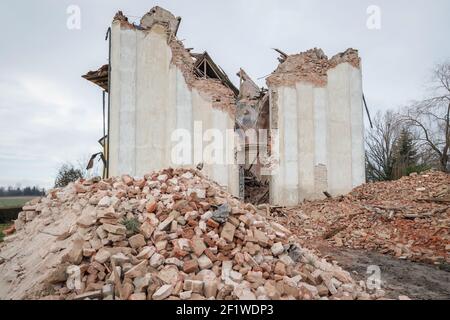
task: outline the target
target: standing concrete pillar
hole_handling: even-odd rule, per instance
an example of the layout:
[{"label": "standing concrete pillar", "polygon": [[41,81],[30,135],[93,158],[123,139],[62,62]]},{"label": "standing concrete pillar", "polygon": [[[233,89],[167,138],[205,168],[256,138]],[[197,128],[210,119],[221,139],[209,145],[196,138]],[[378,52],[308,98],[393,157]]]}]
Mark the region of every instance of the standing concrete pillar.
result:
[{"label": "standing concrete pillar", "polygon": [[270,193],[271,204],[279,205],[294,206],[306,199],[324,198],[323,191],[327,192],[334,196],[347,193],[354,187],[365,182],[363,110],[360,60],[355,50],[350,49],[329,59],[318,48],[297,55],[287,56],[274,73],[267,79],[270,95],[271,129],[278,129],[279,143],[279,169],[271,176]]}]

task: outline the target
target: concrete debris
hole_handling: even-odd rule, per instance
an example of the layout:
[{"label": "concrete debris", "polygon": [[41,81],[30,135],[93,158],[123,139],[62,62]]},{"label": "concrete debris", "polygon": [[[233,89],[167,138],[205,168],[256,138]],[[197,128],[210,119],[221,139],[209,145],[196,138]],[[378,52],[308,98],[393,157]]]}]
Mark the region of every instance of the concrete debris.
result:
[{"label": "concrete debris", "polygon": [[155,300],[162,300],[170,296],[172,292],[173,288],[173,286],[169,285],[163,285],[153,294],[152,299]]},{"label": "concrete debris", "polygon": [[414,174],[396,181],[371,183],[356,188],[349,194],[338,198],[306,202],[298,207],[287,209],[275,209],[272,213],[277,221],[289,227],[296,235],[299,242],[305,246],[316,247],[324,240],[333,246],[376,251],[395,256],[399,258],[435,264],[450,264],[450,235],[449,231],[450,221],[450,175],[440,172],[429,171],[418,175]]},{"label": "concrete debris", "polygon": [[170,12],[158,6],[153,7],[148,13],[143,16],[140,22],[140,27],[144,29],[151,29],[152,26],[156,24],[160,24],[167,27],[174,35],[176,35],[181,19],[180,17],[176,17]]},{"label": "concrete debris", "polygon": [[273,244],[271,248],[272,253],[274,256],[278,256],[282,253],[284,252],[284,248],[282,243],[280,242]]},{"label": "concrete debris", "polygon": [[[15,234],[16,238],[2,245],[1,252],[3,262],[0,266],[0,299],[36,299],[54,297],[61,299],[120,299],[141,300],[184,299],[337,299],[382,298],[369,293],[353,280],[349,273],[317,256],[311,251],[296,244],[296,240],[286,228],[267,219],[265,210],[261,211],[253,206],[242,203],[197,171],[184,169],[168,169],[146,175],[144,179],[134,179],[110,178],[102,181],[80,180],[62,189],[54,189],[34,206],[36,217],[30,222],[25,221]],[[227,221],[222,225],[207,216],[209,209],[227,203]],[[97,220],[94,224],[77,224],[83,212],[95,212]],[[205,189],[206,198],[200,199],[194,194],[188,195],[187,189]],[[127,230],[124,218],[136,220],[140,227]],[[156,201],[156,208],[150,212],[145,208],[148,201]],[[114,214],[114,218],[100,218],[106,210]],[[69,236],[60,241],[58,235],[69,231]],[[295,247],[296,259],[292,258],[288,250]],[[81,249],[88,250],[89,254],[80,256]],[[165,226],[167,219],[171,220],[170,228]],[[50,213],[43,215],[47,208],[51,208]],[[167,188],[169,182],[177,188]],[[59,251],[49,249],[59,245]],[[118,201],[105,201],[106,197]],[[203,220],[206,214],[208,224]],[[48,224],[48,217],[54,222]]]},{"label": "concrete debris", "polygon": [[230,216],[231,210],[230,206],[226,203],[218,207],[219,208],[212,213],[212,217],[211,218],[215,221],[221,224],[224,224],[228,219],[229,214]]}]

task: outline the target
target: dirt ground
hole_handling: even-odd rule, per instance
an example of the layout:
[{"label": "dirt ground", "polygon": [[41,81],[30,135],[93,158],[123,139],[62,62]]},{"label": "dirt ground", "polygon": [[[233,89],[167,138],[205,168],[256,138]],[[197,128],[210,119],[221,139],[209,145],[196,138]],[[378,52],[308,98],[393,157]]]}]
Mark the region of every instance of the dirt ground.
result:
[{"label": "dirt ground", "polygon": [[345,269],[352,273],[355,279],[365,281],[369,275],[366,268],[371,265],[376,265],[380,267],[381,273],[382,288],[386,293],[386,298],[398,298],[399,295],[404,295],[416,300],[450,300],[450,266],[446,265],[438,268],[432,265],[402,260],[391,256],[369,251],[358,250],[343,248],[334,248],[324,245],[317,248],[328,260],[335,260]]}]

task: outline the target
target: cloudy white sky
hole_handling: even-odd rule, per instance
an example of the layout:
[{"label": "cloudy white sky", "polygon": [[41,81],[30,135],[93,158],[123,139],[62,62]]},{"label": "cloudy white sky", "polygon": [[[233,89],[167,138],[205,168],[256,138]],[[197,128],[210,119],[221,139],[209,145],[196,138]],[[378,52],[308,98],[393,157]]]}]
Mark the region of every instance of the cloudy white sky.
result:
[{"label": "cloudy white sky", "polygon": [[[105,33],[116,11],[121,10],[135,22],[154,5],[162,6],[183,18],[179,33],[187,47],[193,47],[198,51],[207,50],[236,83],[235,72],[243,66],[254,79],[268,75],[277,65],[277,54],[269,48],[277,47],[288,53],[295,53],[319,46],[330,56],[349,47],[359,49],[363,62],[364,91],[372,113],[389,108],[396,108],[422,96],[432,65],[450,58],[450,43],[448,36],[450,28],[450,0],[369,0],[282,0],[229,0],[225,1],[199,0],[182,1],[178,0],[155,1],[145,0],[50,0],[28,1],[2,0],[0,4],[2,15],[0,24],[0,185],[37,184],[43,187],[51,187],[58,167],[64,162],[75,162],[101,150],[96,142],[102,135],[101,90],[79,76],[87,71],[94,69],[107,62],[107,44],[104,39]],[[81,30],[70,30],[65,26],[68,18],[67,8],[76,4],[81,10]],[[381,10],[381,30],[367,29],[367,7],[377,5]],[[257,82],[264,85],[263,78]]]}]

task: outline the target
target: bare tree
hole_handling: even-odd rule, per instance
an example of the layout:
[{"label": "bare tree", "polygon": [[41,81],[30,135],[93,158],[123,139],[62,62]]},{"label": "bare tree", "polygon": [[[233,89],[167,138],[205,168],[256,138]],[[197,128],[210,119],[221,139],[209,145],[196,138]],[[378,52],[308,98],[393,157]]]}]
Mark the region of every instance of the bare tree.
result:
[{"label": "bare tree", "polygon": [[373,129],[369,129],[366,133],[366,165],[367,177],[369,181],[378,181],[393,180],[393,171],[395,160],[395,145],[400,133],[397,121],[397,117],[395,113],[389,110],[383,114],[379,111],[376,115],[373,122]]},{"label": "bare tree", "polygon": [[403,111],[401,118],[408,127],[416,133],[416,138],[424,151],[431,151],[435,156],[438,161],[438,168],[442,171],[449,172],[450,127],[450,61],[446,63],[438,65],[434,70],[430,97],[422,101],[415,103]]}]

